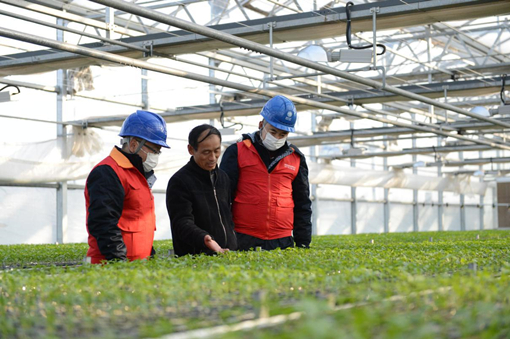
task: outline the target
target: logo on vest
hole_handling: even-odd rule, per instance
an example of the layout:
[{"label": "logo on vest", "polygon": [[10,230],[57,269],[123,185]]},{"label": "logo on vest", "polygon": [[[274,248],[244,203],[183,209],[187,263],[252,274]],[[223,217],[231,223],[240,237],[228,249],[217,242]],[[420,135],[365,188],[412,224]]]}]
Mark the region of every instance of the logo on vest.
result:
[{"label": "logo on vest", "polygon": [[284,167],[289,169],[293,171],[297,170],[296,169],[295,166],[293,166],[289,164],[284,164]]}]

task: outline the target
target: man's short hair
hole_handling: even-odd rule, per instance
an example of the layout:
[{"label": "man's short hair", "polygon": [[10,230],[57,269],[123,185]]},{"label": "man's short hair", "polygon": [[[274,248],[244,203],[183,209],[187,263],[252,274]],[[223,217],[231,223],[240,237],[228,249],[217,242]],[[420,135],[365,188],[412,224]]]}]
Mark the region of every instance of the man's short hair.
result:
[{"label": "man's short hair", "polygon": [[[211,135],[217,135],[220,139],[220,143],[222,139],[221,134],[218,129],[211,125],[207,124],[203,124],[195,127],[190,131],[188,139],[188,143],[192,146],[194,150],[198,150],[198,145],[206,139]],[[208,133],[204,137],[199,140],[198,139],[202,133],[208,129]]]}]

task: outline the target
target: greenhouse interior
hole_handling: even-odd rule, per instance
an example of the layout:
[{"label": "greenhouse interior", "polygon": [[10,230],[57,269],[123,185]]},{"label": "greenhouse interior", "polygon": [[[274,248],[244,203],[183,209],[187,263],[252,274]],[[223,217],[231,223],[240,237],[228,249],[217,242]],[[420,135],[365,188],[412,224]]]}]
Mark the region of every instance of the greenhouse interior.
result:
[{"label": "greenhouse interior", "polygon": [[188,161],[187,136],[192,127],[208,122],[220,129],[224,148],[257,129],[261,108],[268,99],[281,93],[293,100],[299,113],[295,131],[288,139],[307,156],[314,235],[397,232],[499,229],[510,226],[507,129],[510,125],[510,40],[509,1],[356,1],[348,7],[344,1],[224,1],[138,1],[131,4],[120,1],[11,1],[1,1],[0,93],[2,149],[0,166],[1,244],[86,243],[84,186],[88,173],[119,141],[119,129],[125,117],[139,109],[159,113],[167,122],[169,150],[163,151],[156,173],[158,180],[153,188],[157,220],[156,239],[171,239],[169,220],[164,201],[166,185],[170,177]]},{"label": "greenhouse interior", "polygon": [[510,140],[510,16],[510,0],[387,0],[0,0],[0,338],[228,338],[259,339],[510,338]]}]

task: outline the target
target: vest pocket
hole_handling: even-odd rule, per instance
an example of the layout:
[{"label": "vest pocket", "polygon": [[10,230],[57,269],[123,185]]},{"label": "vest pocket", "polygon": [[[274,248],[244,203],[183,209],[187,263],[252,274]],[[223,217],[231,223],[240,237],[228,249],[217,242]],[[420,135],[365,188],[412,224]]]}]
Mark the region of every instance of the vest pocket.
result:
[{"label": "vest pocket", "polygon": [[121,230],[125,232],[134,233],[142,232],[143,230],[143,222],[138,218],[133,219],[129,219],[127,216],[126,218],[122,218],[119,221],[118,225]]},{"label": "vest pocket", "polygon": [[245,230],[259,228],[261,225],[264,214],[259,212],[259,207],[260,197],[256,195],[250,195],[244,194],[236,197],[232,206],[232,212],[234,224],[236,230]]},{"label": "vest pocket", "polygon": [[130,261],[139,259],[143,259],[149,256],[152,246],[152,235],[143,233],[127,233],[123,233],[123,239],[127,249],[127,256]]},{"label": "vest pocket", "polygon": [[242,194],[240,195],[236,195],[234,201],[241,204],[246,204],[255,205],[259,204],[260,200],[260,198],[259,196],[255,194],[251,195]]},{"label": "vest pocket", "polygon": [[140,209],[142,204],[141,201],[142,203],[141,197],[142,191],[141,187],[131,182],[128,182],[128,190],[125,191],[124,205],[126,208],[126,204],[130,209],[136,210]]},{"label": "vest pocket", "polygon": [[120,219],[118,225],[121,230],[125,232],[141,232],[143,229],[143,223],[142,218],[140,214],[142,209],[140,201],[140,188],[133,185],[129,182],[129,190],[125,194],[124,204],[122,214]]},{"label": "vest pocket", "polygon": [[292,197],[283,196],[279,196],[278,198],[277,196],[277,206],[283,208],[294,208],[294,202]]},{"label": "vest pocket", "polygon": [[276,217],[275,222],[273,226],[274,230],[282,231],[285,230],[292,230],[293,226],[294,218],[294,202],[292,197],[284,196],[280,196],[277,198]]}]

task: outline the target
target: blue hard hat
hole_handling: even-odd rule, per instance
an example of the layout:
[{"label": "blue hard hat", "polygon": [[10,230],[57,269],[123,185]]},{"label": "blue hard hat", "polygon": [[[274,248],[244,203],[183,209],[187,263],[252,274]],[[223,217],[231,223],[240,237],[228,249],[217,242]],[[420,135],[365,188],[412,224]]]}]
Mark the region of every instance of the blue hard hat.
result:
[{"label": "blue hard hat", "polygon": [[292,102],[287,98],[281,95],[277,95],[271,99],[265,104],[260,113],[265,120],[271,125],[281,130],[290,132],[294,132],[294,126],[296,122],[297,116],[296,108]]},{"label": "blue hard hat", "polygon": [[122,126],[119,136],[124,137],[132,136],[141,138],[155,144],[163,147],[170,148],[166,143],[167,135],[166,123],[160,115],[151,112],[140,110],[138,110],[127,117]]}]

